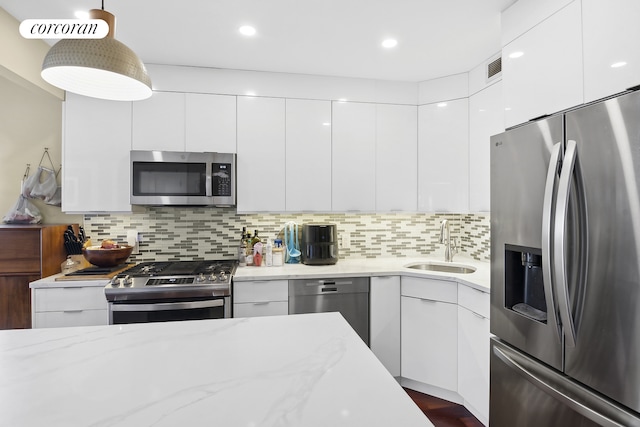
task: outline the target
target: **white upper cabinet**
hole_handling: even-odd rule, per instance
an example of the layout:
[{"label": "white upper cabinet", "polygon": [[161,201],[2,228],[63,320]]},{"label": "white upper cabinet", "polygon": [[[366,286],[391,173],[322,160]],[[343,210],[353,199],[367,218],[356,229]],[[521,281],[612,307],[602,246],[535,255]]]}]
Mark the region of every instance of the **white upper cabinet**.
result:
[{"label": "white upper cabinet", "polygon": [[185,100],[185,152],[205,152],[236,153],[236,96],[187,93]]},{"label": "white upper cabinet", "polygon": [[332,117],[332,210],[337,212],[360,211],[374,212],[376,206],[375,202],[376,188],[375,151],[376,129],[376,104],[345,102],[333,102]]},{"label": "white upper cabinet", "polygon": [[490,208],[490,137],[504,131],[504,109],[502,99],[502,83],[499,81],[469,97],[469,211],[474,212],[489,212]]},{"label": "white upper cabinet", "polygon": [[331,211],[331,101],[286,99],[286,210],[294,212],[299,211],[314,211],[327,212]]},{"label": "white upper cabinet", "polygon": [[469,208],[469,125],[468,98],[419,106],[418,114],[418,210],[424,212],[467,212]]},{"label": "white upper cabinet", "polygon": [[582,103],[584,99],[583,94],[583,68],[581,6],[580,1],[574,1],[503,47],[503,84],[505,108],[505,126],[510,127],[543,115],[551,114]]},{"label": "white upper cabinet", "polygon": [[376,212],[391,212],[398,211],[417,212],[417,160],[415,154],[417,150],[417,106],[412,106],[379,104],[376,108],[376,160],[375,164],[376,176],[375,186],[376,190]]},{"label": "white upper cabinet", "polygon": [[640,16],[640,0],[582,0],[583,17],[584,69],[585,103],[620,92],[640,84],[640,50],[637,45],[640,38],[640,26],[637,21]]},{"label": "white upper cabinet", "polygon": [[277,98],[238,97],[237,104],[237,212],[255,212],[262,211],[281,212],[285,210],[285,99]]},{"label": "white upper cabinet", "polygon": [[127,102],[102,100],[78,95],[68,92],[64,104],[62,189],[62,212],[130,212],[130,163],[132,102]]},{"label": "white upper cabinet", "polygon": [[184,151],[185,151],[185,93],[155,92],[149,99],[133,102],[133,136],[132,145],[134,150]]}]

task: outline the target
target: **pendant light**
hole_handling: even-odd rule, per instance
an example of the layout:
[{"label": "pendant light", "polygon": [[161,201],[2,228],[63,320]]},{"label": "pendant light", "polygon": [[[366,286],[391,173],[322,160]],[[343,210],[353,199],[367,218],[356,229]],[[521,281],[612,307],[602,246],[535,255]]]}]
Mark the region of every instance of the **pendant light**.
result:
[{"label": "pendant light", "polygon": [[89,11],[90,19],[103,19],[109,25],[109,33],[103,39],[63,39],[59,41],[49,50],[43,62],[41,75],[45,81],[64,90],[87,96],[109,100],[130,101],[146,99],[152,95],[151,81],[143,63],[132,50],[114,38],[115,30],[115,16],[104,10],[104,1],[101,9],[93,9]]}]

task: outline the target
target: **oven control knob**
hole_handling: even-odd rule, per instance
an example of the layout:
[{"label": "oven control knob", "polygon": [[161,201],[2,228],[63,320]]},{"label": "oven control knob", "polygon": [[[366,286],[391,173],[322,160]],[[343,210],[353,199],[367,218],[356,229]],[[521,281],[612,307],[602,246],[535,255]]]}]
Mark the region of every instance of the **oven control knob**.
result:
[{"label": "oven control knob", "polygon": [[223,282],[227,280],[227,276],[225,272],[221,272],[218,277],[221,282]]},{"label": "oven control knob", "polygon": [[133,283],[132,278],[128,275],[127,275],[120,279],[123,286],[128,287],[132,285]]},{"label": "oven control knob", "polygon": [[200,273],[196,278],[196,282],[200,283],[205,281],[205,277],[203,273]]},{"label": "oven control knob", "polygon": [[216,282],[217,280],[217,278],[215,274],[211,273],[208,277],[208,281],[212,282]]},{"label": "oven control knob", "polygon": [[120,285],[120,281],[118,277],[115,277],[111,280],[110,285],[113,287],[118,287]]}]

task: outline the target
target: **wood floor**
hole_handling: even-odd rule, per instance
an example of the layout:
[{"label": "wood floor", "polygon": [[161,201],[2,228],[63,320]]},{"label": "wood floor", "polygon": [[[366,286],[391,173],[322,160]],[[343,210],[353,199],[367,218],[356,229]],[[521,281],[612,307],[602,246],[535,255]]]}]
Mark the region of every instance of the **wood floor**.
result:
[{"label": "wood floor", "polygon": [[463,406],[409,389],[405,388],[405,390],[413,400],[429,419],[433,423],[435,427],[483,427],[483,425]]}]

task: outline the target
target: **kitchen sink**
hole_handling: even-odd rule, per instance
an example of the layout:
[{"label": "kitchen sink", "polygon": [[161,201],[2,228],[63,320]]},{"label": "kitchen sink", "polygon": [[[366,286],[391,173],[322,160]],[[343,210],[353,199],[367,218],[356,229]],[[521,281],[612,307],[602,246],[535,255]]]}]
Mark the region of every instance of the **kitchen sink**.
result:
[{"label": "kitchen sink", "polygon": [[430,271],[444,272],[462,274],[467,274],[475,272],[476,268],[471,266],[460,264],[449,263],[425,262],[419,262],[406,265],[404,267],[412,269]]}]

